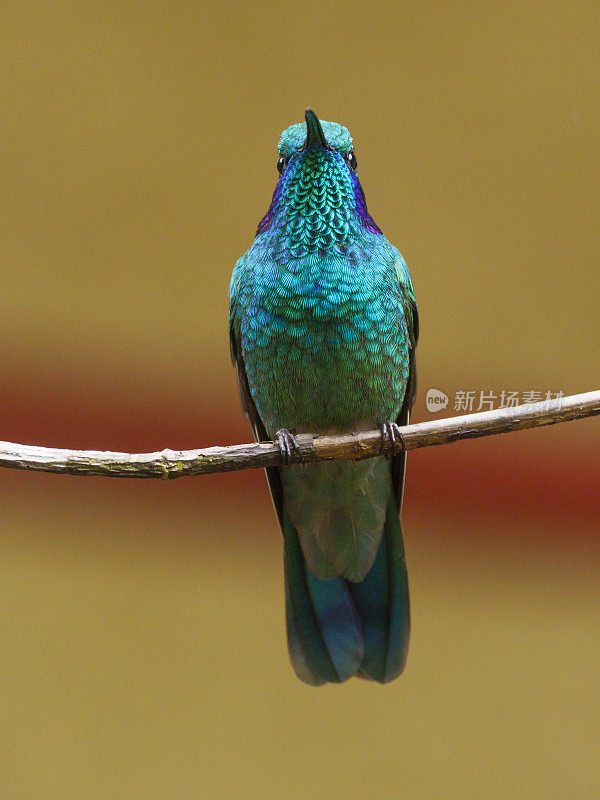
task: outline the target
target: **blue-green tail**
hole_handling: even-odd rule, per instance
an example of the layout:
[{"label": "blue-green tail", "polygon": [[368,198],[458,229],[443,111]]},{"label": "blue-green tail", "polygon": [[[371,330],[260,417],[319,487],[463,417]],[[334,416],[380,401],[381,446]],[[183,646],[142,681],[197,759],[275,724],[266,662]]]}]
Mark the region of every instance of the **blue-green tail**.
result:
[{"label": "blue-green tail", "polygon": [[307,568],[297,533],[284,508],[283,517],[287,633],[290,656],[295,672],[306,684],[319,685],[328,682],[341,683],[354,675],[383,683],[394,680],[402,671],[406,661],[410,626],[408,582],[397,502],[393,492],[388,503],[382,538],[373,566],[362,581],[354,583],[339,576],[330,580],[317,579]]}]

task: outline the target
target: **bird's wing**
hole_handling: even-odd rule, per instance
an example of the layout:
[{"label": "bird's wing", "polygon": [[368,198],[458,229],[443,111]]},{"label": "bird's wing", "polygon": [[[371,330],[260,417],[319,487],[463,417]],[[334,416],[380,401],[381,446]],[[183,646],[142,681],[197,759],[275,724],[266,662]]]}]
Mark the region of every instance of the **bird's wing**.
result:
[{"label": "bird's wing", "polygon": [[[403,305],[409,341],[409,373],[402,407],[396,421],[399,426],[408,425],[410,411],[415,399],[417,381],[416,358],[416,349],[419,333],[419,326],[418,311],[412,285],[407,284],[403,286],[404,292],[404,300]],[[391,459],[393,484],[399,511],[401,511],[403,495],[406,464],[406,451],[402,452]]]},{"label": "bird's wing", "polygon": [[[237,372],[238,386],[242,407],[245,415],[250,422],[252,428],[255,441],[270,441],[251,394],[242,353],[232,319],[230,323],[230,346],[231,358]],[[270,492],[280,525],[283,529],[283,491],[278,468],[273,467],[265,469]]]}]

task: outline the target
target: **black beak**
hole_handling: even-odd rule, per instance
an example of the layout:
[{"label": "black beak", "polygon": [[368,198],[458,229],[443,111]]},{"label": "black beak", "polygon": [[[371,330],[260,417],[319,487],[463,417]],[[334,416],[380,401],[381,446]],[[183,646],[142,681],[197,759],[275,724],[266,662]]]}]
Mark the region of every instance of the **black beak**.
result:
[{"label": "black beak", "polygon": [[330,148],[326,140],[319,120],[314,112],[311,108],[306,108],[305,117],[307,129],[307,135],[305,145],[306,148],[315,146],[319,146],[328,149]]}]

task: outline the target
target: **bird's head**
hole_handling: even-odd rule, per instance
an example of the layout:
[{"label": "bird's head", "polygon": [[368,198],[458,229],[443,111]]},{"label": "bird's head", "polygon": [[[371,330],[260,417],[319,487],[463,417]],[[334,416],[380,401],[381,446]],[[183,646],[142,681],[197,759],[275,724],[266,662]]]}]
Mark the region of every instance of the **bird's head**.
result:
[{"label": "bird's head", "polygon": [[302,242],[301,250],[328,249],[357,230],[365,229],[373,233],[381,233],[367,210],[364,194],[357,175],[357,162],[349,130],[340,124],[319,120],[313,110],[308,107],[305,114],[305,122],[290,126],[282,134],[278,145],[279,157],[277,163],[279,177],[269,210],[258,226],[258,235],[275,227]]},{"label": "bird's head", "polygon": [[305,122],[293,125],[282,133],[278,148],[280,156],[277,163],[277,168],[281,175],[285,174],[291,163],[309,168],[314,173],[321,169],[332,170],[341,174],[334,176],[343,180],[347,171],[356,173],[357,163],[350,134],[347,128],[337,123],[320,121],[312,109],[308,108],[305,114]]}]

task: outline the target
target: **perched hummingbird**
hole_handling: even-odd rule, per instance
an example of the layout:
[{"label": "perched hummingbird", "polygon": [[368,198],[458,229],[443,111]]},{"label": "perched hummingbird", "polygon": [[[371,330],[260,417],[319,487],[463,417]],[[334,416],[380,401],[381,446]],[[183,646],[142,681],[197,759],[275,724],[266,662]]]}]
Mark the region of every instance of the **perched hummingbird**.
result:
[{"label": "perched hummingbird", "polygon": [[[307,684],[340,683],[355,675],[383,683],[396,679],[406,663],[410,624],[408,586],[400,519],[406,458],[396,426],[407,424],[416,386],[415,351],[418,335],[417,307],[407,265],[398,250],[390,244],[369,214],[357,173],[357,162],[349,132],[343,125],[319,120],[311,109],[306,110],[305,123],[294,124],[281,134],[277,167],[280,173],[270,207],[259,224],[253,244],[235,265],[230,286],[230,336],[232,359],[237,370],[242,403],[257,440],[277,440],[287,466],[265,470],[283,535],[287,634],[291,662],[298,677]],[[392,441],[394,454],[357,461],[329,461],[289,465],[297,433],[331,434],[378,428]]]}]

